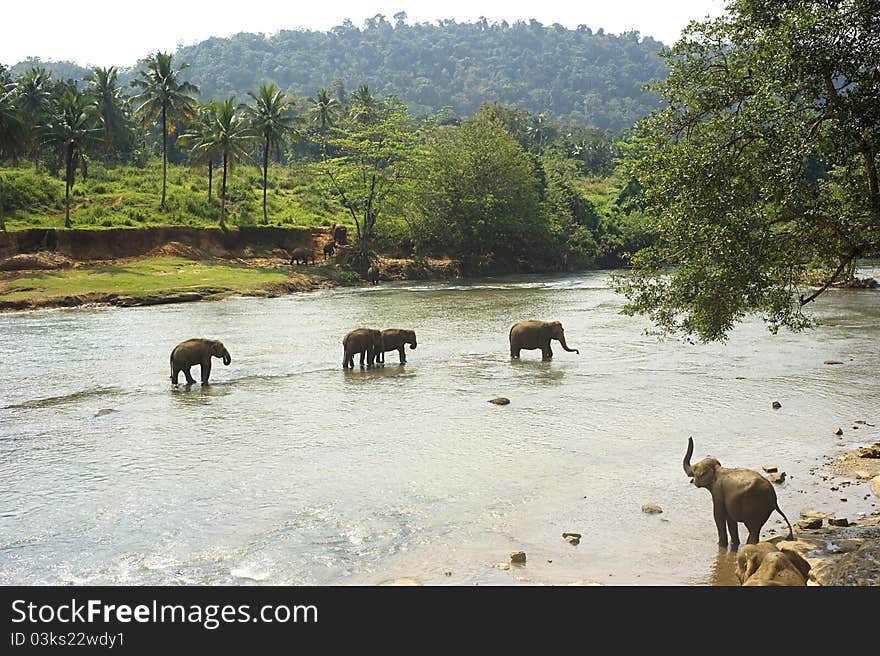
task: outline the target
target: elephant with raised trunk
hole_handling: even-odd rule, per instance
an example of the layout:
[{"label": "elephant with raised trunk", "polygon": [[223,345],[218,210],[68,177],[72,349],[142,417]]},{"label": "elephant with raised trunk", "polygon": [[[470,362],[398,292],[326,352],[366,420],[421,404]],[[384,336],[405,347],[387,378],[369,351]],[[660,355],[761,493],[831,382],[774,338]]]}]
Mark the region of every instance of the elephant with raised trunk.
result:
[{"label": "elephant with raised trunk", "polygon": [[563,327],[559,321],[548,322],[532,320],[518,322],[512,326],[509,333],[510,353],[512,358],[519,359],[521,349],[532,350],[541,348],[543,361],[552,360],[553,354],[550,346],[551,340],[558,340],[565,351],[579,354],[578,349],[572,349],[567,346]]},{"label": "elephant with raised trunk", "polygon": [[342,343],[344,347],[343,368],[354,368],[354,353],[360,353],[360,367],[364,368],[366,358],[366,366],[369,367],[373,366],[377,353],[382,349],[382,334],[379,330],[363,328],[359,328],[351,331],[345,336]]},{"label": "elephant with raised trunk", "polygon": [[399,364],[406,364],[405,347],[408,343],[411,349],[415,349],[417,344],[415,331],[402,329],[387,329],[381,331],[382,344],[377,353],[376,362],[384,364],[385,360],[384,353],[388,351],[397,350],[399,355]]},{"label": "elephant with raised trunk", "polygon": [[189,339],[178,344],[172,351],[170,356],[171,374],[171,382],[177,386],[180,372],[184,373],[188,386],[195,383],[189,369],[196,364],[200,365],[201,373],[201,381],[203,385],[208,384],[211,368],[211,357],[222,358],[224,365],[228,366],[231,362],[231,356],[221,341],[205,339]]},{"label": "elephant with raised trunk", "polygon": [[749,531],[748,544],[755,544],[759,542],[761,528],[775,509],[782,516],[789,528],[789,540],[793,539],[792,528],[787,518],[778,506],[776,492],[771,482],[756,471],[740,468],[724,468],[716,458],[706,458],[691,466],[690,462],[693,451],[693,439],[689,437],[687,450],[683,462],[684,471],[692,479],[692,483],[697,487],[709,489],[712,497],[714,517],[718,534],[718,545],[723,548],[728,548],[728,531],[730,536],[730,544],[735,549],[740,543],[738,532],[738,523],[744,523]]}]

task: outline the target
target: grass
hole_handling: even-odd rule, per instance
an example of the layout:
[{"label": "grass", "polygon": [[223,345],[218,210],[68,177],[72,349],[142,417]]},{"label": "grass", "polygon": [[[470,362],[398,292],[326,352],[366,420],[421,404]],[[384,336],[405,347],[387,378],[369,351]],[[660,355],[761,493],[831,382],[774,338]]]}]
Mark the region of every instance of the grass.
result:
[{"label": "grass", "polygon": [[[38,302],[53,298],[91,294],[115,294],[123,296],[139,296],[211,289],[242,293],[256,292],[273,283],[283,283],[290,279],[290,270],[260,268],[241,265],[206,263],[171,257],[159,257],[112,265],[54,271],[20,277],[0,282],[0,301],[13,301],[28,300]],[[320,274],[322,266],[314,271]]]},{"label": "grass", "polygon": [[[220,218],[219,182],[222,174],[215,170],[212,202],[207,199],[208,183],[207,170],[169,164],[165,210],[160,209],[162,175],[161,160],[155,159],[142,168],[131,166],[106,167],[99,163],[90,164],[86,181],[77,175],[71,199],[71,219],[74,229],[94,229],[178,225],[197,227],[218,227]],[[287,167],[270,165],[267,200],[269,225],[289,227],[325,226],[342,223],[354,228],[350,218],[330,196],[315,165],[300,164]],[[64,185],[60,175],[53,176],[43,168],[37,173],[32,166],[0,168],[3,184],[3,199],[8,230],[64,227]],[[262,174],[255,165],[237,165],[227,176],[227,223],[231,225],[262,225]]]}]

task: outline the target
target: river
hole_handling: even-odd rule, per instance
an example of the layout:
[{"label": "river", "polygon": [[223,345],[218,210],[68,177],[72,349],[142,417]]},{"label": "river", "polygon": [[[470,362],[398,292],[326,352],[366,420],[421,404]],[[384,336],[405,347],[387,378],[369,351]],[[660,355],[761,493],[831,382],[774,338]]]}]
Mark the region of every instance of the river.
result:
[{"label": "river", "polygon": [[[376,287],[329,290],[268,299],[242,298],[145,308],[87,308],[0,314],[0,584],[377,584],[406,576],[428,584],[491,585],[563,584],[580,580],[619,585],[730,584],[732,559],[718,554],[709,493],[691,486],[680,465],[690,435],[695,441],[694,461],[711,453],[724,465],[755,468],[772,462],[789,476],[777,489],[780,506],[793,524],[808,507],[852,517],[875,508],[866,482],[831,493],[823,466],[829,455],[880,439],[880,428],[852,423],[861,419],[880,426],[880,293],[869,291],[830,291],[810,308],[821,323],[815,331],[771,335],[757,318],[738,326],[725,344],[695,345],[645,335],[646,320],[620,315],[621,298],[608,288],[608,271],[572,275],[513,277],[464,282],[387,283]],[[404,367],[390,351],[383,369],[343,371],[341,337],[358,326],[413,328],[419,338]],[[210,386],[170,386],[168,356],[175,344],[190,337],[222,338],[232,356],[231,366],[214,363]],[[555,345],[553,362],[540,362],[540,351],[524,351],[521,362],[509,359],[507,335],[512,322],[532,318],[562,321],[572,354]],[[526,566],[500,569],[514,549],[528,552]],[[761,534],[766,539],[781,527],[774,513]],[[562,540],[565,530],[583,534],[578,546]],[[661,515],[641,512],[647,502],[661,505]],[[498,395],[512,399],[506,407],[486,402]]]}]

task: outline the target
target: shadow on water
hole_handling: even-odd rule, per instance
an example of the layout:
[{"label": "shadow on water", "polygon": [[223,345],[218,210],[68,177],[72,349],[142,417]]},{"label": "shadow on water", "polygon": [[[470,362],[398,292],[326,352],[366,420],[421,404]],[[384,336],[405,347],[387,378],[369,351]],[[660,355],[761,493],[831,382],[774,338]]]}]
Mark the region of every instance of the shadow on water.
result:
[{"label": "shadow on water", "polygon": [[709,576],[708,585],[715,586],[739,586],[740,584],[735,572],[737,552],[719,548],[711,570]]},{"label": "shadow on water", "polygon": [[362,369],[356,364],[355,369],[343,369],[344,379],[346,383],[360,384],[372,380],[387,378],[410,377],[414,377],[417,371],[411,365],[401,364],[395,362]]},{"label": "shadow on water", "polygon": [[233,386],[226,384],[211,384],[203,385],[198,382],[194,384],[182,384],[172,387],[171,391],[174,399],[179,403],[183,405],[200,405],[208,403],[214,398],[220,398],[231,394],[233,390]]},{"label": "shadow on water", "polygon": [[28,409],[49,408],[69,403],[73,403],[94,397],[101,397],[117,395],[123,392],[123,389],[118,387],[105,387],[79,391],[69,394],[26,401],[18,404],[4,406],[3,409]]},{"label": "shadow on water", "polygon": [[564,369],[553,365],[552,361],[514,359],[510,358],[510,363],[518,375],[528,375],[534,380],[548,382],[556,382],[562,380],[565,375]]}]

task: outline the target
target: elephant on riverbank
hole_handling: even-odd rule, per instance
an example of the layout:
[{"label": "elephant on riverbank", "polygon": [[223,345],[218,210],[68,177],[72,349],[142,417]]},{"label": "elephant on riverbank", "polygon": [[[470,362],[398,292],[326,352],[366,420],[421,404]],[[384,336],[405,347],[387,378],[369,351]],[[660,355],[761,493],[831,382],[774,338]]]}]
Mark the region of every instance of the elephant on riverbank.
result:
[{"label": "elephant on riverbank", "polygon": [[531,350],[540,348],[542,352],[542,359],[546,361],[552,359],[553,355],[550,345],[551,340],[558,340],[565,351],[579,353],[578,349],[572,349],[567,346],[563,327],[559,321],[548,322],[532,320],[518,322],[512,326],[509,333],[510,353],[512,358],[519,359],[521,349]]},{"label": "elephant on riverbank", "polygon": [[297,247],[291,253],[290,265],[296,264],[298,265],[301,263],[306,265],[310,263],[314,266],[316,264],[314,252],[310,249],[302,247]]},{"label": "elephant on riverbank", "polygon": [[693,451],[693,439],[689,437],[687,450],[683,462],[684,471],[695,486],[708,489],[712,495],[714,517],[718,534],[718,545],[723,548],[728,548],[728,531],[731,545],[735,549],[740,543],[738,532],[738,523],[744,523],[749,531],[748,544],[755,544],[759,542],[761,528],[775,509],[782,516],[789,528],[789,540],[793,539],[792,526],[778,505],[776,492],[771,482],[756,471],[740,468],[724,468],[716,458],[706,458],[691,466],[690,462]]},{"label": "elephant on riverbank", "polygon": [[375,362],[376,355],[382,347],[382,334],[380,330],[360,328],[351,331],[345,335],[342,342],[344,347],[343,369],[354,368],[354,353],[360,353],[360,367],[364,368],[366,359],[366,366],[371,367]]},{"label": "elephant on riverbank", "polygon": [[224,365],[228,366],[231,362],[231,356],[221,341],[204,339],[189,339],[178,344],[172,351],[170,356],[171,376],[171,382],[177,386],[180,372],[184,373],[188,385],[196,383],[189,370],[193,366],[199,363],[201,371],[201,383],[204,385],[208,384],[211,368],[211,357],[222,358]]},{"label": "elephant on riverbank", "polygon": [[331,232],[334,242],[338,244],[343,245],[347,244],[347,229],[344,225],[340,224],[336,224],[332,227]]},{"label": "elephant on riverbank", "polygon": [[406,364],[405,347],[408,343],[411,349],[415,349],[417,344],[415,331],[402,329],[387,329],[381,331],[381,346],[377,352],[376,362],[384,364],[385,360],[384,353],[390,351],[397,350],[399,354],[399,364]]},{"label": "elephant on riverbank", "polygon": [[335,242],[331,241],[324,245],[323,249],[324,261],[333,256],[336,250],[336,246]]},{"label": "elephant on riverbank", "polygon": [[368,269],[367,274],[367,279],[373,284],[378,284],[380,279],[379,270],[377,266],[373,265]]}]

